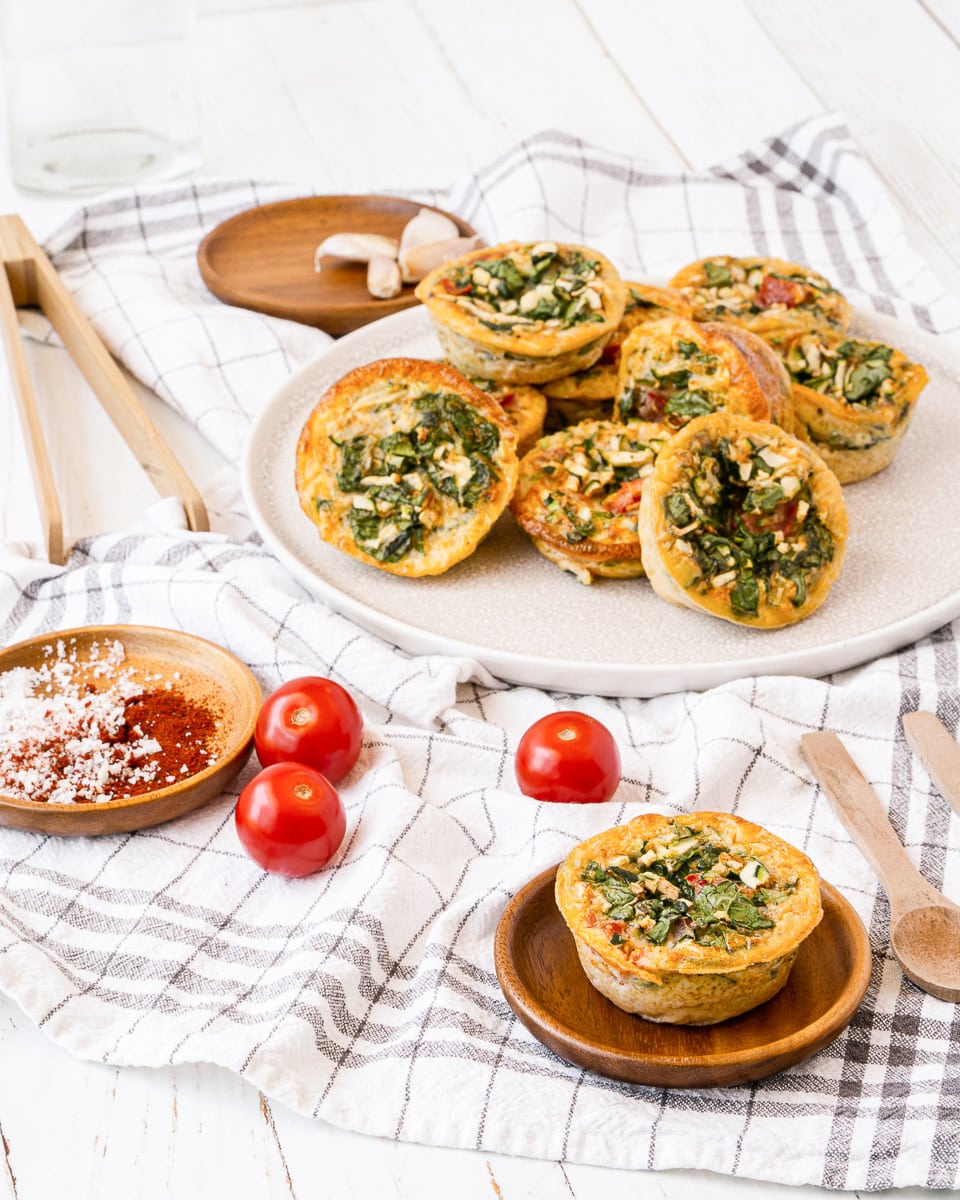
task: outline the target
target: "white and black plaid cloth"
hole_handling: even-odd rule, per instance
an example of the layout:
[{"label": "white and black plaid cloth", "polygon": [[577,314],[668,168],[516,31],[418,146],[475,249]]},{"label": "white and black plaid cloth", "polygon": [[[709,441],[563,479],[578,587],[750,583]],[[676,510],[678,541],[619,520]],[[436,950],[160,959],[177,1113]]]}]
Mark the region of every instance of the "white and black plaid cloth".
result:
[{"label": "white and black plaid cloth", "polygon": [[[265,690],[299,673],[331,674],[356,695],[367,719],[362,762],[342,786],[349,831],[334,866],[304,881],[264,875],[241,851],[232,823],[234,793],[183,819],[132,835],[66,840],[0,828],[0,984],[46,1032],[74,1053],[114,1064],[222,1063],[292,1107],[351,1129],[428,1143],[624,1167],[697,1167],[745,1177],[846,1189],[960,1186],[960,1010],[906,984],[888,948],[886,897],[816,786],[798,750],[802,732],[835,729],[888,805],[896,829],[930,881],[957,899],[960,827],[904,745],[899,715],[918,706],[936,711],[954,731],[959,720],[956,627],[949,626],[900,653],[828,679],[746,678],[708,692],[616,701],[500,685],[469,659],[410,658],[310,597],[263,549],[238,501],[234,466],[208,494],[216,531],[197,535],[156,523],[82,540],[62,569],[8,552],[0,556],[0,629],[5,644],[45,631],[107,621],[176,627],[216,640],[251,665]],[[874,956],[871,988],[847,1032],[820,1054],[762,1083],[724,1089],[674,1092],[618,1083],[564,1064],[514,1019],[495,980],[493,933],[507,899],[581,839],[647,808],[672,813],[694,808],[723,808],[760,822],[804,849],[858,910],[870,933]],[[554,132],[532,137],[437,201],[463,215],[489,240],[556,237],[599,247],[631,278],[659,280],[707,252],[759,252],[811,264],[836,282],[852,300],[956,337],[960,310],[909,248],[892,205],[837,118],[818,117],[720,167],[693,175],[669,174]],[[57,266],[115,355],[236,463],[250,420],[290,373],[327,342],[320,332],[222,305],[204,290],[194,259],[200,237],[233,211],[307,190],[231,182],[207,182],[126,193],[85,208],[47,244]],[[555,707],[580,707],[603,719],[620,741],[625,779],[608,806],[538,805],[515,789],[513,751],[530,721]]]}]

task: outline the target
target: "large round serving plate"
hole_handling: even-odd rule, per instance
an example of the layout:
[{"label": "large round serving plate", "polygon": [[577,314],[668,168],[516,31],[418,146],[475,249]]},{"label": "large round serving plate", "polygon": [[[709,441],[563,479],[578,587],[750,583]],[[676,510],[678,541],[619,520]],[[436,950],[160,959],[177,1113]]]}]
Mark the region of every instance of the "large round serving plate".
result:
[{"label": "large round serving plate", "polygon": [[851,529],[843,572],[823,607],[803,623],[772,631],[745,628],[671,605],[657,597],[646,580],[602,580],[585,587],[540,556],[508,512],[474,554],[441,577],[408,580],[360,563],[322,543],[300,507],[294,484],[295,448],[302,424],[325,389],[352,367],[381,358],[399,356],[438,358],[441,354],[426,311],[418,307],[360,329],[305,366],[270,400],[251,432],[243,465],[244,491],[251,515],[266,544],[300,581],[335,609],[410,653],[468,656],[504,680],[566,691],[643,697],[686,689],[702,690],[743,676],[781,674],[819,676],[840,671],[908,644],[960,615],[960,506],[955,503],[957,465],[960,461],[960,349],[889,317],[858,312],[854,332],[895,345],[927,368],[930,378],[894,464],[878,475],[844,489]]}]

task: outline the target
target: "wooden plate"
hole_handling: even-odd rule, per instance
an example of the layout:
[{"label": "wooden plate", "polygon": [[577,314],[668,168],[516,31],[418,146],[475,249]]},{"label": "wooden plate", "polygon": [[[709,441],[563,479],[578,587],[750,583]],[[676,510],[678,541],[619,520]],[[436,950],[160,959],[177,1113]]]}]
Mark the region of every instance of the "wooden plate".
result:
[{"label": "wooden plate", "polygon": [[196,809],[219,794],[240,771],[249,757],[261,695],[258,683],[247,667],[222,647],[198,637],[178,631],[135,625],[107,625],[60,631],[21,642],[0,652],[0,674],[16,667],[36,668],[48,660],[49,651],[62,641],[82,659],[88,658],[92,644],[119,640],[125,648],[124,668],[133,667],[137,676],[160,673],[166,679],[178,673],[175,687],[188,698],[220,710],[220,725],[214,750],[214,764],[169,786],[128,798],[81,804],[53,804],[0,795],[0,825],[58,835],[92,835],[125,832],[162,823]]},{"label": "wooden plate", "polygon": [[[231,217],[206,235],[198,250],[198,267],[209,290],[226,303],[316,326],[336,337],[416,304],[413,285],[405,285],[398,296],[384,301],[372,298],[366,287],[366,265],[325,258],[320,274],[314,271],[315,248],[329,235],[342,232],[377,233],[398,238],[407,222],[424,206],[406,199],[371,195],[310,196],[261,206]],[[462,236],[473,236],[473,228],[453,214],[443,213],[456,223]]]},{"label": "wooden plate", "polygon": [[592,987],[580,965],[573,939],[554,901],[555,866],[534,878],[508,903],[499,923],[495,940],[495,965],[500,984],[513,1011],[535,1036],[564,1060],[606,1076],[633,1083],[680,1088],[727,1086],[764,1078],[805,1059],[833,1041],[852,1019],[870,982],[871,949],[862,922],[847,901],[830,884],[822,883],[824,915],[819,926],[802,945],[786,986],[771,1001],[739,1017],[707,1028],[658,1024],[620,1010]]}]

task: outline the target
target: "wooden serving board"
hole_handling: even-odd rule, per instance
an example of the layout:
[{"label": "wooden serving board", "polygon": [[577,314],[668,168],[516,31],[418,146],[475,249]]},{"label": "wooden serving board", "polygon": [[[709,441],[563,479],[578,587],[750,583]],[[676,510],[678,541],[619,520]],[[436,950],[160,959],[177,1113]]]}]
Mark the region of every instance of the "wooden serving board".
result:
[{"label": "wooden serving board", "polygon": [[[417,304],[413,285],[405,285],[399,296],[383,300],[372,298],[366,286],[366,264],[325,257],[319,274],[314,270],[315,249],[327,236],[338,233],[375,233],[398,238],[407,222],[425,206],[402,198],[370,195],[322,195],[274,203],[247,210],[221,223],[202,240],[198,252],[198,265],[204,281],[213,294],[226,303],[315,326],[337,336]],[[474,229],[455,215],[443,212],[457,224],[461,236],[473,236]]]},{"label": "wooden serving board", "polygon": [[508,903],[499,923],[495,940],[495,964],[500,984],[513,1011],[534,1036],[566,1061],[612,1078],[656,1087],[693,1088],[742,1084],[770,1076],[814,1054],[839,1036],[860,1005],[870,980],[871,956],[866,930],[850,905],[830,884],[822,883],[823,920],[801,946],[787,984],[772,1000],[732,1020],[705,1027],[658,1024],[621,1010],[593,988],[579,963],[573,939],[555,903],[556,866],[535,877]]}]

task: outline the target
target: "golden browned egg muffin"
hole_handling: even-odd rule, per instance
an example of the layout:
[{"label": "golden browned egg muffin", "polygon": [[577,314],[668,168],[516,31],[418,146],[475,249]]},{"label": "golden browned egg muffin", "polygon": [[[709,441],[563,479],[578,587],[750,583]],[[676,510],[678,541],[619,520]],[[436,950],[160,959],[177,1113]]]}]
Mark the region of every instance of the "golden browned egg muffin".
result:
[{"label": "golden browned egg muffin", "polygon": [[[551,381],[544,385],[543,390],[549,400],[574,400],[584,402],[583,408],[589,403],[610,400],[615,396],[621,346],[627,335],[639,325],[671,316],[691,317],[692,308],[689,302],[679,291],[633,282],[626,282],[627,298],[623,319],[594,366]],[[603,417],[602,413],[593,413],[594,417]]]},{"label": "golden browned egg muffin", "polygon": [[576,845],[559,869],[555,888],[557,904],[574,937],[580,961],[591,983],[618,1007],[652,1021],[704,1026],[732,1018],[772,998],[785,984],[800,946],[822,917],[819,874],[808,856],[758,825],[726,813],[697,812],[671,817],[649,812]]},{"label": "golden browned egg muffin", "polygon": [[634,328],[621,347],[617,391],[613,413],[614,419],[660,421],[675,431],[697,416],[725,409],[758,420],[774,420],[792,430],[793,420],[790,381],[776,354],[754,334],[718,323],[701,324],[679,318],[668,318]]},{"label": "golden browned egg muffin", "polygon": [[403,358],[376,361],[347,373],[322,396],[303,426],[296,453],[296,484],[301,506],[326,542],[368,564],[401,576],[439,575],[471,553],[506,507],[517,476],[516,435],[499,405],[446,364]]},{"label": "golden browned egg muffin", "polygon": [[596,576],[627,578],[643,575],[637,519],[644,480],[652,474],[656,458],[669,433],[662,426],[637,422],[624,425],[600,421],[587,421],[543,438],[521,461],[517,484],[510,508],[541,554],[588,585]]},{"label": "golden browned egg muffin", "polygon": [[929,378],[923,366],[911,362],[899,351],[883,344],[818,333],[808,333],[793,340],[783,358],[792,380],[797,434],[814,447],[842,483],[851,483],[874,474],[889,465],[909,424],[917,400]]},{"label": "golden browned egg muffin", "polygon": [[417,285],[416,295],[427,307],[446,357],[465,374],[481,376],[502,383],[541,383],[588,367],[595,363],[624,315],[626,288],[612,264],[600,252],[581,246],[545,241],[537,243],[510,242],[473,251],[438,267]]},{"label": "golden browned egg muffin", "polygon": [[692,303],[695,320],[732,322],[741,325],[766,338],[794,334],[814,329],[843,332],[850,321],[850,305],[827,279],[805,266],[774,258],[753,256],[741,257],[717,255],[686,265],[671,279],[671,287],[681,290]]},{"label": "golden browned egg muffin", "polygon": [[694,419],[665,445],[643,492],[639,525],[644,566],[653,588],[663,599],[744,625],[773,629],[802,619],[820,607],[840,573],[849,528],[842,493],[835,475],[809,446],[772,424],[754,422],[730,413],[717,413]]},{"label": "golden browned egg muffin", "polygon": [[517,435],[517,455],[521,456],[531,449],[543,432],[547,408],[547,401],[542,391],[530,385],[520,384],[502,385],[478,376],[468,376],[469,381],[480,390],[489,394],[498,402]]}]

